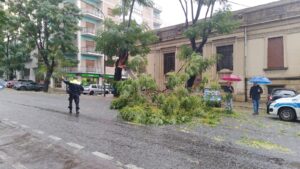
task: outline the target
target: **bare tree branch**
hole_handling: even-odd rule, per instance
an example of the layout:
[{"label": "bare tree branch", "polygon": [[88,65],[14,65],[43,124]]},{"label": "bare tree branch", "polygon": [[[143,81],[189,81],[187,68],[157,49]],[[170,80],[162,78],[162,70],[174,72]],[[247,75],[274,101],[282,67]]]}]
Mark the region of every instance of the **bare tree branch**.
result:
[{"label": "bare tree branch", "polygon": [[201,11],[203,6],[204,0],[198,0],[197,12],[196,13],[194,20],[193,19],[193,24],[195,24],[199,18],[200,14]]},{"label": "bare tree branch", "polygon": [[191,13],[192,21],[194,21],[194,9],[193,0],[190,0],[191,6]]},{"label": "bare tree branch", "polygon": [[183,0],[185,1],[185,7],[183,4],[182,0],[179,0],[180,3],[184,13],[185,17],[185,27],[188,28],[188,11],[187,0]]}]

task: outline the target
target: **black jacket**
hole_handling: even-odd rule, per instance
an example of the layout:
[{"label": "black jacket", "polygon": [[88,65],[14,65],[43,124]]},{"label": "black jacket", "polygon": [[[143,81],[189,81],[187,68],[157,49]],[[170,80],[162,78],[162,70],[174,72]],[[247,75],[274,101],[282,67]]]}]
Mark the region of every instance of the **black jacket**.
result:
[{"label": "black jacket", "polygon": [[252,86],[250,90],[250,98],[252,98],[254,100],[259,100],[260,98],[260,96],[263,92],[262,88],[258,85],[256,86]]},{"label": "black jacket", "polygon": [[64,80],[64,83],[69,86],[67,86],[67,91],[69,94],[76,95],[80,95],[83,90],[84,92],[84,88],[80,85],[74,84]]},{"label": "black jacket", "polygon": [[224,89],[224,92],[231,94],[234,92],[234,88],[231,86],[226,86],[222,89]]}]

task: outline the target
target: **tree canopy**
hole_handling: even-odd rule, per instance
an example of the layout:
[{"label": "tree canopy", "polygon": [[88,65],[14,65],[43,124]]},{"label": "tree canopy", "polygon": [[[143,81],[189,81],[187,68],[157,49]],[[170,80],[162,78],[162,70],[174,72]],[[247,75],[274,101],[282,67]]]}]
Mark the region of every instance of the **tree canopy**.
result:
[{"label": "tree canopy", "polygon": [[[196,53],[200,56],[202,55],[202,51],[204,46],[207,42],[208,38],[213,34],[226,34],[231,32],[235,30],[239,26],[239,22],[236,20],[234,18],[226,0],[178,0],[182,8],[185,18],[185,30],[184,34],[189,40],[192,51]],[[187,83],[187,87],[192,87],[195,79],[197,75],[202,73],[206,69],[203,69],[191,76]],[[219,4],[222,8],[216,11],[215,8]],[[203,14],[204,18],[200,18],[202,12]],[[190,59],[193,56],[190,54]]]},{"label": "tree canopy", "polygon": [[48,89],[53,72],[55,71],[57,67],[66,65],[66,63],[73,63],[69,61],[71,59],[66,59],[66,55],[71,55],[76,56],[77,52],[77,48],[74,43],[76,38],[75,34],[79,29],[78,22],[81,17],[80,12],[76,5],[77,4],[66,2],[63,0],[8,0],[9,11],[16,15],[19,19],[22,24],[21,32],[25,34],[27,38],[31,40],[34,44],[38,52],[37,56],[40,62],[40,67],[44,68],[46,76],[44,80],[45,84],[44,91],[48,92]]}]

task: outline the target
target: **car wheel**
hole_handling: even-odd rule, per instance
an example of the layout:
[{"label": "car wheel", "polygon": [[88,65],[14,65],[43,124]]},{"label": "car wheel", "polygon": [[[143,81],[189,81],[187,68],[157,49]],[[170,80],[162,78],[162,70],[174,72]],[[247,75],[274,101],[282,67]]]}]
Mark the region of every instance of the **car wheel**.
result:
[{"label": "car wheel", "polygon": [[282,108],[280,109],[278,114],[281,120],[286,121],[291,121],[295,120],[296,116],[295,111],[291,108]]},{"label": "car wheel", "polygon": [[88,94],[90,95],[94,95],[94,91],[92,91]]}]

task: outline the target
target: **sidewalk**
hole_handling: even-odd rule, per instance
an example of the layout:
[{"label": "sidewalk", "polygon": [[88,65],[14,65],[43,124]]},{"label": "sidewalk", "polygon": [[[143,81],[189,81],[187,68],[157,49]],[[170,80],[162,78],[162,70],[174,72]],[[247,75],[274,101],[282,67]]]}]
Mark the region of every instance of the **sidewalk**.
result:
[{"label": "sidewalk", "polygon": [[[234,108],[241,109],[247,109],[252,110],[252,102],[234,102],[233,104]],[[262,111],[266,111],[266,103],[260,103],[260,105],[259,109]]]}]

